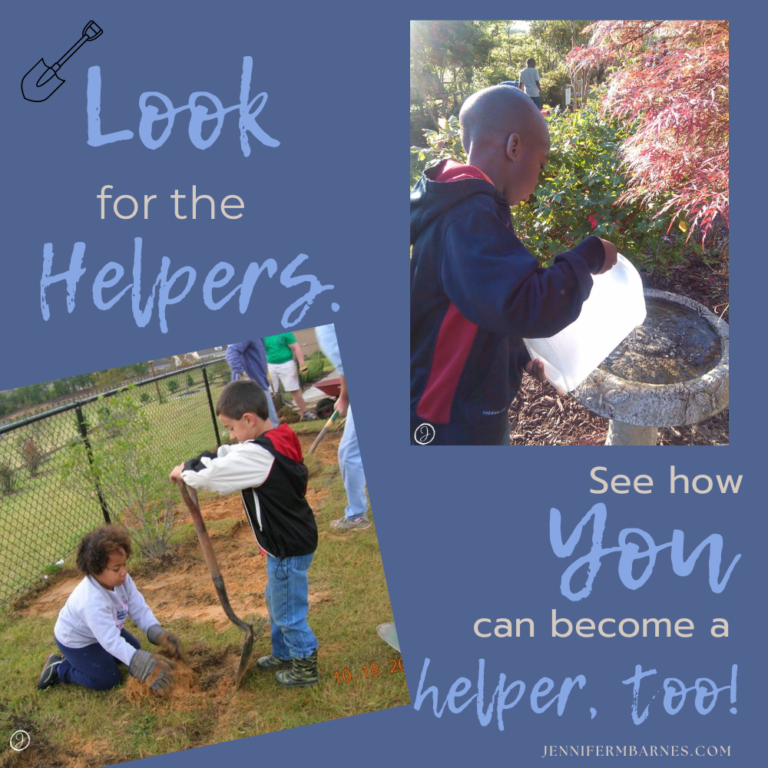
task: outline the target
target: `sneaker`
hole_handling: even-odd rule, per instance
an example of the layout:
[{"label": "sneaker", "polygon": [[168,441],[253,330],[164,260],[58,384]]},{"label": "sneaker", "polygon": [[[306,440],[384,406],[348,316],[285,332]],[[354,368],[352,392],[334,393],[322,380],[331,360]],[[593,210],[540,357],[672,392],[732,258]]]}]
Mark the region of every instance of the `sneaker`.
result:
[{"label": "sneaker", "polygon": [[266,671],[273,671],[281,669],[289,668],[292,664],[290,659],[286,660],[278,658],[272,654],[268,656],[264,656],[257,659],[256,665],[259,670]]},{"label": "sneaker", "polygon": [[338,520],[335,520],[330,523],[331,527],[336,530],[364,530],[370,527],[371,523],[365,514],[355,518],[350,518],[344,517]]},{"label": "sneaker", "polygon": [[292,659],[290,669],[279,671],[275,674],[275,679],[278,684],[288,687],[303,687],[315,685],[319,682],[319,676],[317,660],[317,651],[315,651],[312,656],[304,659]]},{"label": "sneaker", "polygon": [[301,421],[309,421],[316,420],[317,418],[315,414],[310,412],[311,411],[306,411],[302,414],[301,419]]},{"label": "sneaker", "polygon": [[46,659],[42,670],[37,680],[36,686],[38,690],[43,690],[59,682],[57,667],[63,662],[64,658],[60,654],[54,653],[50,653]]}]

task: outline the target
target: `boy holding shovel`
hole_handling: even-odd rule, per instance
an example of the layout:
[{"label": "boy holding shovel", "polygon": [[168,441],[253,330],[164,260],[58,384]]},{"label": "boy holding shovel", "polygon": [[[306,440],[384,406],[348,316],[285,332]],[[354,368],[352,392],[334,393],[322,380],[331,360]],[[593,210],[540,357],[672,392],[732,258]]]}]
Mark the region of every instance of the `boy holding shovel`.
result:
[{"label": "boy holding shovel", "polygon": [[263,671],[275,671],[276,683],[290,687],[315,685],[319,680],[317,657],[318,643],[308,623],[308,573],[317,545],[317,529],[313,513],[305,498],[308,475],[299,441],[295,434],[287,425],[273,426],[270,420],[265,392],[254,381],[238,380],[227,384],[218,399],[216,409],[220,421],[240,444],[221,446],[216,454],[208,452],[174,468],[169,479],[178,484],[182,481],[196,489],[206,489],[225,494],[241,491],[246,514],[260,548],[267,556],[267,580],[266,597],[271,625],[272,654],[257,659],[257,667]]}]

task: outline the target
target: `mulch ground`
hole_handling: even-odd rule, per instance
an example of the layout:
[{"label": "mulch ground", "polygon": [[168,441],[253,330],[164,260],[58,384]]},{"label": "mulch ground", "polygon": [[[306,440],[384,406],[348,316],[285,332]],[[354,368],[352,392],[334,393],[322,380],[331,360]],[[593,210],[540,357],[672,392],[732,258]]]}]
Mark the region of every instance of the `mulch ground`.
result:
[{"label": "mulch ground", "polygon": [[[569,395],[560,396],[548,383],[541,383],[525,374],[521,388],[509,411],[511,445],[604,445],[608,428],[608,419],[594,414]],[[711,266],[692,256],[688,263],[672,268],[667,275],[657,271],[642,275],[644,283],[647,287],[683,295],[699,302],[728,322],[728,296],[729,282],[728,261],[723,261]],[[726,409],[713,418],[695,425],[663,428],[659,430],[659,445],[727,445],[729,441],[729,411]]]}]

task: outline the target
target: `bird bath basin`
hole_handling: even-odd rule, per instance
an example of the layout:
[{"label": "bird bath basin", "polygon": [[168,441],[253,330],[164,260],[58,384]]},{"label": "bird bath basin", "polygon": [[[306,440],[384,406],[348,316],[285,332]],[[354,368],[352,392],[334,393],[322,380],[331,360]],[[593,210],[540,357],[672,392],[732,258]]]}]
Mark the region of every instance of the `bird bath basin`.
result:
[{"label": "bird bath basin", "polygon": [[647,319],[572,393],[576,400],[595,413],[610,419],[606,445],[656,445],[659,427],[693,424],[710,418],[727,407],[729,387],[729,325],[697,302],[678,295],[645,288]]}]

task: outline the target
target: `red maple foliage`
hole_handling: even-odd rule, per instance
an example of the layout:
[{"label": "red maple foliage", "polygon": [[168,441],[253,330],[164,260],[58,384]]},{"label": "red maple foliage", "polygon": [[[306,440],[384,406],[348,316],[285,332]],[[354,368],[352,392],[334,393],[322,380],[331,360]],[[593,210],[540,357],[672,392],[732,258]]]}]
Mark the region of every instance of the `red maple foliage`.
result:
[{"label": "red maple foliage", "polygon": [[582,74],[612,66],[616,68],[611,76],[601,106],[605,113],[629,121],[638,121],[637,131],[622,146],[623,163],[630,173],[630,185],[617,202],[665,200],[659,215],[671,212],[670,229],[676,218],[689,219],[689,237],[695,227],[700,227],[705,239],[716,215],[722,216],[727,226],[729,210],[728,184],[729,162],[729,26],[727,21],[599,21],[587,28],[592,34],[589,46],[573,48],[568,58],[569,68]]}]

